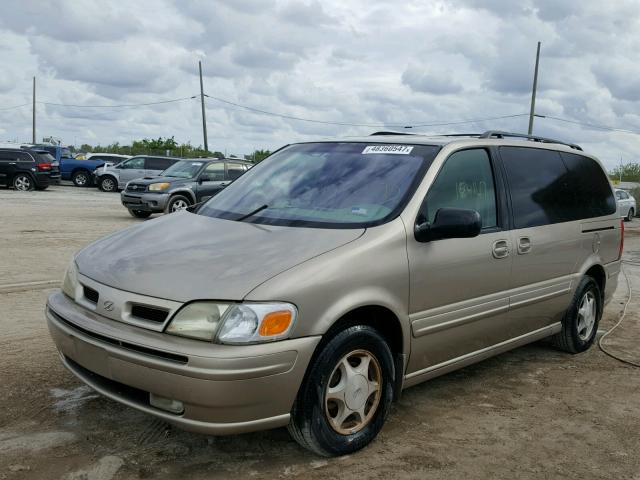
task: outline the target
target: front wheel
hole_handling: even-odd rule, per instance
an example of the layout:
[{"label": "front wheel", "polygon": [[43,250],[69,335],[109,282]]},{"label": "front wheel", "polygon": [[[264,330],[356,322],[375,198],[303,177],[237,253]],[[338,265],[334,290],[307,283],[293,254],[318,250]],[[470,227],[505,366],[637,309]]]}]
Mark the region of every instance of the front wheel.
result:
[{"label": "front wheel", "polygon": [[312,365],[294,404],[288,429],[293,438],[302,446],[320,455],[333,456],[349,454],[363,448],[375,438],[384,424],[393,396],[394,363],[391,352],[384,338],[372,327],[359,325],[349,328],[339,333],[324,346]]},{"label": "front wheel", "polygon": [[136,218],[143,218],[141,219],[148,218],[152,213],[153,212],[146,211],[128,209],[130,215]]},{"label": "front wheel", "polygon": [[88,187],[91,183],[91,178],[89,172],[82,170],[73,173],[72,180],[75,186],[80,187]]},{"label": "front wheel", "polygon": [[106,175],[100,178],[98,185],[100,190],[107,192],[112,192],[117,190],[117,182],[114,177]]},{"label": "front wheel", "polygon": [[571,303],[562,320],[562,330],[552,337],[552,343],[560,349],[570,353],[579,353],[589,349],[595,340],[600,319],[602,315],[603,303],[600,289],[596,281],[591,276],[587,276],[582,279],[577,288]]},{"label": "front wheel", "polygon": [[627,217],[624,219],[628,222],[632,221],[633,217],[635,216],[635,212],[633,207],[629,209]]},{"label": "front wheel", "polygon": [[185,196],[180,195],[176,195],[171,197],[168,202],[165,208],[165,213],[171,213],[186,209],[188,207],[192,204]]}]

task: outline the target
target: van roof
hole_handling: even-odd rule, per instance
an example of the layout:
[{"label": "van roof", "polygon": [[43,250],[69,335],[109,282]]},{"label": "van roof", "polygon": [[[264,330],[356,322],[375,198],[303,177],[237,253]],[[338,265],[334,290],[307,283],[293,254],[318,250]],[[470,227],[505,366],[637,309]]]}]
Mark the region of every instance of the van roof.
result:
[{"label": "van roof", "polygon": [[372,137],[378,137],[374,141],[388,143],[411,144],[440,145],[447,145],[455,142],[478,143],[478,140],[503,140],[516,139],[508,143],[509,145],[518,144],[526,142],[558,146],[562,149],[568,149],[582,151],[582,149],[579,145],[545,137],[501,131],[492,130],[481,133],[455,134],[439,134],[435,135],[403,132],[385,131],[374,132],[368,136],[337,139],[332,139],[332,141],[366,142],[373,142]]}]

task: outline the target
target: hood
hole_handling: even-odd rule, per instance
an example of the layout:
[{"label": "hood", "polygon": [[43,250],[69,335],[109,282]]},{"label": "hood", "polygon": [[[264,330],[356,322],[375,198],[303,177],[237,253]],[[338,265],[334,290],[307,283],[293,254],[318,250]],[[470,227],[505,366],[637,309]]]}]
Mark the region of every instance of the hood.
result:
[{"label": "hood", "polygon": [[194,181],[193,177],[188,179],[180,177],[153,176],[145,176],[147,177],[137,178],[131,181],[139,185],[148,185],[153,183],[166,182],[174,184],[189,182],[193,182]]},{"label": "hood", "polygon": [[121,290],[183,302],[196,299],[241,300],[254,288],[276,275],[307,260],[352,241],[361,236],[365,229],[328,229],[270,226],[213,218],[186,212],[178,212],[161,217],[121,231],[98,241],[82,250],[76,257],[79,272],[96,281]]}]

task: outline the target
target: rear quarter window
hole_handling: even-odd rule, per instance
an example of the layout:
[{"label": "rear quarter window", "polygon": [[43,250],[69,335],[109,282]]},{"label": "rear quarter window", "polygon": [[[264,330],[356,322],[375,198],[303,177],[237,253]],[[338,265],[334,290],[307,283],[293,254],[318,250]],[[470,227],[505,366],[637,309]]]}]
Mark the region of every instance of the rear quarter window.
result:
[{"label": "rear quarter window", "polygon": [[608,178],[598,163],[593,159],[580,155],[561,152],[560,154],[569,172],[568,180],[571,188],[574,193],[573,214],[573,219],[582,219],[609,215],[616,212],[616,202]]}]

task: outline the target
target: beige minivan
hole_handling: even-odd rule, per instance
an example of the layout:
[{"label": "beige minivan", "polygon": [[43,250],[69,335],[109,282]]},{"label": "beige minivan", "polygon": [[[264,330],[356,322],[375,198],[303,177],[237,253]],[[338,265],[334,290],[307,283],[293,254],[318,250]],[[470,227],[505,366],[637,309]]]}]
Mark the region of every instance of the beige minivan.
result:
[{"label": "beige minivan", "polygon": [[373,136],[288,145],[277,151],[194,212],[178,212],[119,231],[83,249],[71,261],[61,291],[49,296],[45,317],[63,363],[78,378],[103,395],[188,430],[221,435],[286,426],[300,444],[322,455],[340,455],[359,450],[375,438],[402,389],[527,343],[550,337],[557,347],[575,354],[592,346],[603,309],[616,287],[623,242],[623,224],[617,215],[614,193],[600,163],[579,147],[544,138],[496,132],[464,136],[424,136],[379,132]]}]

